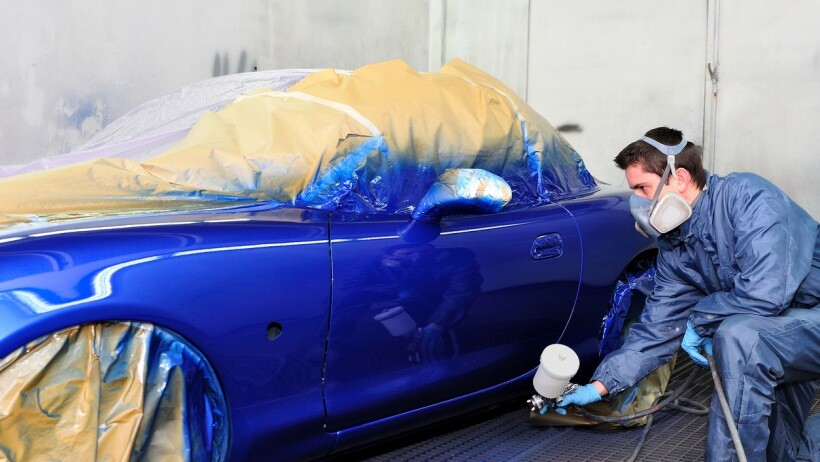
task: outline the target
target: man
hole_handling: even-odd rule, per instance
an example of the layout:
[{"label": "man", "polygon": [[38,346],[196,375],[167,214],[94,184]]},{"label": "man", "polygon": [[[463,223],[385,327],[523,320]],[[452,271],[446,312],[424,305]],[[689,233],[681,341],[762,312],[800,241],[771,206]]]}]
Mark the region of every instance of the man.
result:
[{"label": "man", "polygon": [[[560,406],[588,404],[625,390],[665,362],[681,345],[697,364],[709,366],[702,352],[713,355],[748,460],[796,460],[801,441],[812,447],[803,427],[814,401],[820,375],[820,253],[817,222],[774,185],[756,175],[744,173],[707,177],[697,145],[684,141],[681,132],[663,127],[648,131],[645,137],[628,145],[614,158],[635,194],[629,202],[640,230],[658,236],[659,248],[654,292],[648,299],[639,323],[633,325],[623,347],[609,354],[593,374],[591,383],[564,397]],[[706,460],[733,460],[736,454],[717,396],[713,393],[709,421]],[[811,454],[801,453],[801,457],[818,457],[817,447]]]}]

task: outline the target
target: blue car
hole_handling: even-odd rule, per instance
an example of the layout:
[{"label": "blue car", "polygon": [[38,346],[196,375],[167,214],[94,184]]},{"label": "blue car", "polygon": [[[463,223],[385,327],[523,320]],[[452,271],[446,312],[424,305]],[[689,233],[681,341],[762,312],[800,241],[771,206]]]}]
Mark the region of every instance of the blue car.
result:
[{"label": "blue car", "polygon": [[[618,281],[632,265],[653,255],[656,243],[638,234],[628,207],[629,191],[595,183],[578,155],[550,125],[500,83],[459,61],[437,74],[417,73],[390,61],[353,71],[266,72],[217,78],[146,104],[114,123],[80,152],[0,178],[0,307],[0,459],[289,460],[322,457],[529,393],[541,349],[557,341],[573,348],[587,366],[599,360],[602,321]],[[258,148],[242,150],[261,138],[277,161],[263,161]]]}]

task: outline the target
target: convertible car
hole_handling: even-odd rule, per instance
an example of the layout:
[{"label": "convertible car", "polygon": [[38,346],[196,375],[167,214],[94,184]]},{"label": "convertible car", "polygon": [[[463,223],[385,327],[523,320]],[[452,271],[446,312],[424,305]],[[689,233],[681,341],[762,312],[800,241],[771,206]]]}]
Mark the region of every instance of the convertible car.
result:
[{"label": "convertible car", "polygon": [[399,60],[375,64],[352,71],[269,71],[210,79],[145,104],[117,120],[77,152],[0,172],[0,307],[0,460],[286,460],[322,457],[529,393],[541,349],[555,342],[570,345],[589,366],[618,332],[601,333],[614,291],[629,269],[652,254],[656,244],[637,233],[628,205],[630,191],[597,184],[580,157],[552,126],[498,80],[456,59],[435,73],[418,73]]}]

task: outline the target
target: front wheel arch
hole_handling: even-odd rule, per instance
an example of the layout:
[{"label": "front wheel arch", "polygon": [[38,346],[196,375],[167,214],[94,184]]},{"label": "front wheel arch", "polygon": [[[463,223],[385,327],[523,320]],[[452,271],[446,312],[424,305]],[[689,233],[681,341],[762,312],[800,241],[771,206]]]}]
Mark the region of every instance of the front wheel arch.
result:
[{"label": "front wheel arch", "polygon": [[226,401],[214,370],[199,350],[175,332],[149,323],[111,321],[76,325],[39,337],[14,351],[0,361],[0,434],[0,447],[14,460],[37,458],[65,459],[67,446],[75,453],[96,454],[97,459],[112,455],[119,459],[224,460],[227,456],[230,434]]}]

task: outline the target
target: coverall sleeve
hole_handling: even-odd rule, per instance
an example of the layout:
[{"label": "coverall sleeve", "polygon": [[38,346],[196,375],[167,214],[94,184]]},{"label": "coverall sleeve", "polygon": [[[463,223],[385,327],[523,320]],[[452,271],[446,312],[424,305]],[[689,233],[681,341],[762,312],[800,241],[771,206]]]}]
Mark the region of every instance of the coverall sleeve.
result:
[{"label": "coverall sleeve", "polygon": [[592,379],[602,382],[612,396],[630,387],[668,361],[679,348],[681,339],[685,331],[689,309],[703,297],[703,293],[687,282],[680,270],[681,249],[677,248],[659,252],[654,290],[648,299],[639,321],[632,325],[622,347],[608,354],[593,374]]},{"label": "coverall sleeve", "polygon": [[[717,223],[716,226],[725,226],[728,232],[724,235],[726,239],[734,239],[734,262],[721,261],[719,271],[735,271],[733,263],[737,264],[738,274],[724,275],[721,279],[733,281],[733,286],[730,290],[711,293],[699,301],[693,308],[689,318],[698,334],[702,336],[712,336],[721,322],[729,316],[736,314],[753,314],[763,316],[775,316],[787,308],[799,284],[808,272],[808,266],[800,263],[804,258],[795,254],[799,248],[792,233],[789,221],[788,201],[766,188],[755,188],[741,184],[725,205],[729,223]],[[718,241],[717,245],[727,245]]]}]

